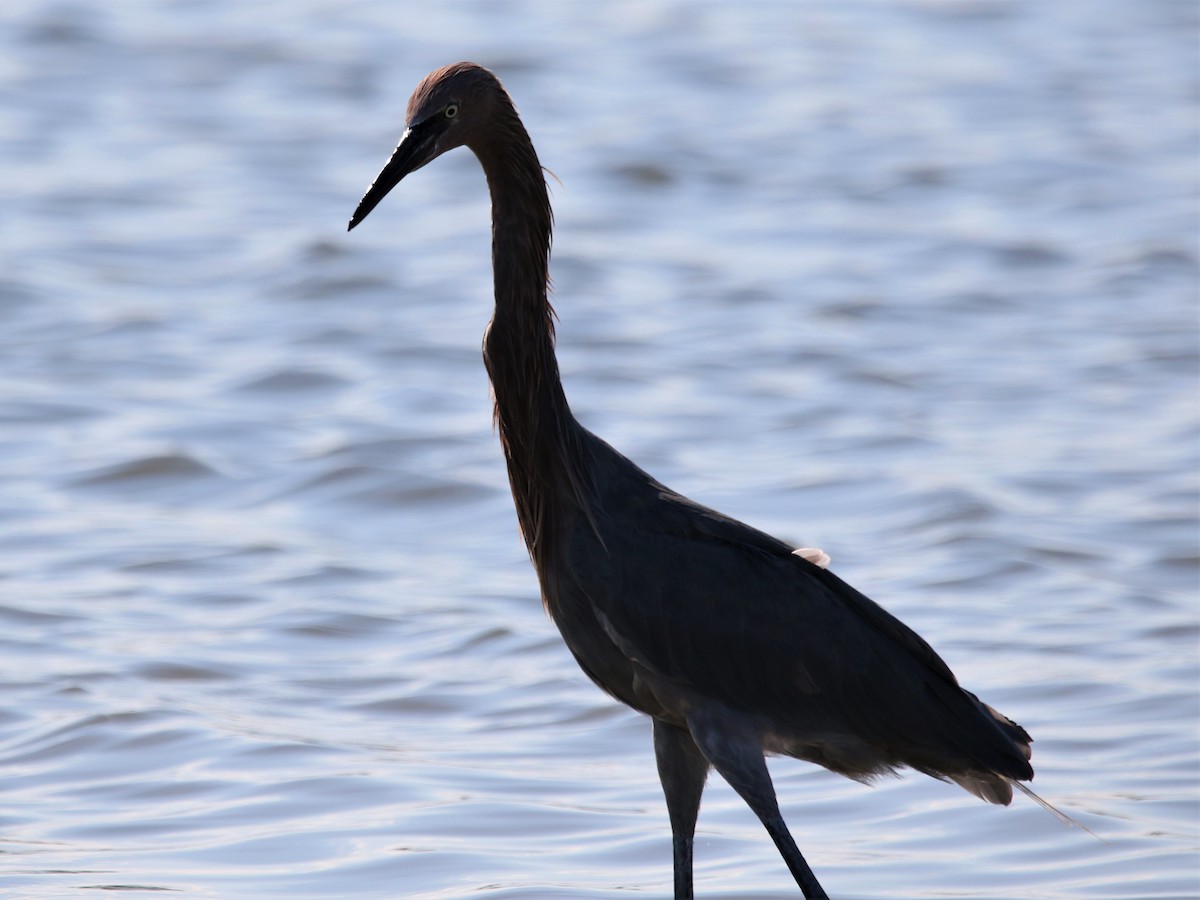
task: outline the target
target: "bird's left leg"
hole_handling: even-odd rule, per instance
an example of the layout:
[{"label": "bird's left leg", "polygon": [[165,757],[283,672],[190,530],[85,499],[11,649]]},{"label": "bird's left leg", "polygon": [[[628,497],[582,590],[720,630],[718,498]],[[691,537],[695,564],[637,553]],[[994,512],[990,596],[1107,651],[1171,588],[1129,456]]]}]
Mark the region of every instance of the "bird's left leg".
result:
[{"label": "bird's left leg", "polygon": [[675,900],[693,900],[693,880],[692,871],[694,830],[710,763],[697,747],[688,731],[654,718],[653,723],[654,743],[659,774],[666,799],[673,837],[674,879]]},{"label": "bird's left leg", "polygon": [[766,828],[807,900],[828,900],[828,896],[819,883],[794,841],[780,813],[775,792],[764,757],[761,736],[733,713],[708,710],[689,715],[687,721],[694,741],[711,764],[747,803]]}]

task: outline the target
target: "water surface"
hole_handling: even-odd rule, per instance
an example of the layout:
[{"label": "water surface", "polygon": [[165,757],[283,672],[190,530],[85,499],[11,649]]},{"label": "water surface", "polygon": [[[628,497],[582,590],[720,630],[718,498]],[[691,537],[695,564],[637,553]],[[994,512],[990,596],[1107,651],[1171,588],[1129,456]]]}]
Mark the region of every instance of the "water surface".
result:
[{"label": "water surface", "polygon": [[[916,776],[865,787],[790,759],[772,762],[785,814],[816,872],[835,897],[1182,900],[1200,895],[1200,703],[1198,699],[1197,20],[1192,2],[605,3],[82,3],[16,0],[0,18],[0,179],[6,200],[0,245],[0,885],[4,897],[90,897],[103,890],[224,898],[610,898],[670,896],[670,839],[645,720],[604,697],[580,673],[545,616],[517,533],[477,348],[490,306],[488,197],[476,162],[460,152],[409,179],[351,236],[343,225],[399,135],[408,92],[429,68],[467,57],[495,68],[516,98],[553,181],[558,228],[553,263],[564,383],[579,418],[670,485],[782,537],[827,549],[837,571],[928,637],[968,686],[1035,735],[1036,789],[1105,840],[1065,827],[1029,801],[987,808],[957,788]],[[707,898],[791,898],[797,893],[763,829],[728,787],[713,779],[699,822],[696,883]]]}]

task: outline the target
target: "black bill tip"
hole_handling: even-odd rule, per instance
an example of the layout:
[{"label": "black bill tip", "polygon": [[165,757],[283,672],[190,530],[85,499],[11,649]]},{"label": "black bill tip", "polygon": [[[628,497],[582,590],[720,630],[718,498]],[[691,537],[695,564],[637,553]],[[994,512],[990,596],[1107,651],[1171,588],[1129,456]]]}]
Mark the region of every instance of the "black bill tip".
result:
[{"label": "black bill tip", "polygon": [[428,162],[437,153],[432,150],[434,146],[431,140],[432,135],[425,129],[416,135],[411,128],[406,130],[390,159],[360,201],[349,221],[347,230],[353,230],[405,176]]}]

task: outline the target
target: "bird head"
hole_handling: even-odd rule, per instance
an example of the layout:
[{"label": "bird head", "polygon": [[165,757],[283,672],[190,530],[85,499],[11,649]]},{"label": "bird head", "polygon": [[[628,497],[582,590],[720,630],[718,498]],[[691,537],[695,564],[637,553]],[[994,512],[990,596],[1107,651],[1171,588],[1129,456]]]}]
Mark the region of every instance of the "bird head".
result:
[{"label": "bird head", "polygon": [[362,198],[347,226],[351,230],[366,217],[392,188],[406,176],[449,150],[466,145],[470,147],[490,120],[498,102],[507,97],[497,78],[489,71],[475,64],[463,62],[437,69],[426,76],[416,88],[408,103],[406,129],[387,163]]}]

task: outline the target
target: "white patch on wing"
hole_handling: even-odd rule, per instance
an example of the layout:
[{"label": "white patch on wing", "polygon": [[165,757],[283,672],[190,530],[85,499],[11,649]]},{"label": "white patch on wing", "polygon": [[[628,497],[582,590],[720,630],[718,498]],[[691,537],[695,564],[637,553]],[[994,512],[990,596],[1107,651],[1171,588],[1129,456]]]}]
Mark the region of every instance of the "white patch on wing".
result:
[{"label": "white patch on wing", "polygon": [[823,569],[828,567],[831,561],[831,557],[822,550],[818,548],[806,548],[794,549],[793,554],[801,557]]}]

